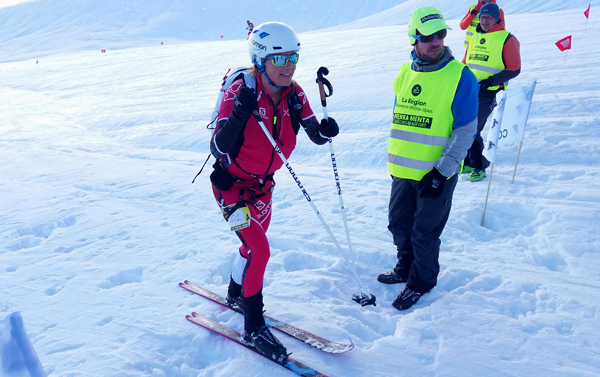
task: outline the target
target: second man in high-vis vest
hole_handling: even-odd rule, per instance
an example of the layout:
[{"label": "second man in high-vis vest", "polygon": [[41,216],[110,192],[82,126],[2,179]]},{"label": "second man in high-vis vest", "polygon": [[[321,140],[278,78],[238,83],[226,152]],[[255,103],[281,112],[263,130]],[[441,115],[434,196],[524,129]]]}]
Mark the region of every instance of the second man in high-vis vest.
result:
[{"label": "second man in high-vis vest", "polygon": [[392,305],[399,310],[408,309],[436,285],[440,267],[439,263],[440,237],[449,216],[453,193],[462,161],[473,141],[476,130],[479,86],[473,73],[463,64],[454,58],[450,50],[443,42],[449,28],[440,12],[434,6],[415,9],[410,18],[408,28],[409,41],[414,47],[411,53],[411,62],[402,65],[394,82],[395,101],[388,153],[388,165],[392,179],[388,228],[391,232],[397,249],[397,262],[394,269],[380,274],[376,279],[385,284],[407,283]]},{"label": "second man in high-vis vest", "polygon": [[[496,0],[480,0],[475,4],[471,5],[468,11],[459,24],[459,25],[462,30],[466,30],[466,33],[464,43],[464,48],[467,49],[471,38],[475,32],[476,27],[479,23],[479,12],[482,7],[483,6],[488,3],[496,3]],[[500,23],[505,27],[505,21],[504,14],[502,8],[500,8],[500,13],[501,19]]]},{"label": "second man in high-vis vest", "polygon": [[484,142],[481,136],[481,132],[486,124],[487,119],[496,105],[495,97],[498,91],[506,89],[508,81],[519,75],[521,67],[520,50],[520,45],[516,37],[506,31],[500,22],[501,17],[498,5],[489,2],[482,7],[479,14],[480,22],[475,31],[465,55],[463,61],[475,74],[480,84],[477,135],[465,161],[464,173],[470,172],[469,181],[476,182],[486,177],[485,169],[490,165],[489,161],[483,156]]}]

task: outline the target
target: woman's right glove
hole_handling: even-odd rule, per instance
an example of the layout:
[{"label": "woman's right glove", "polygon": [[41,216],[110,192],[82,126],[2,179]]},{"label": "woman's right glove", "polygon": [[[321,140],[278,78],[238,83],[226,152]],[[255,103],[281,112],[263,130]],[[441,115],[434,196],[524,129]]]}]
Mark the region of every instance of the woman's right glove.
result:
[{"label": "woman's right glove", "polygon": [[339,132],[339,128],[336,121],[333,118],[329,117],[330,118],[326,118],[322,119],[319,128],[320,135],[326,138],[331,138],[336,136]]},{"label": "woman's right glove", "polygon": [[234,108],[227,120],[221,128],[215,131],[214,140],[215,145],[217,145],[219,150],[224,153],[229,153],[237,139],[239,134],[243,129],[251,115],[258,107],[257,97],[254,90],[244,85],[234,99]]},{"label": "woman's right glove", "polygon": [[258,103],[256,94],[254,89],[248,87],[244,85],[236,96],[234,100],[234,109],[232,112],[236,117],[243,121],[247,120],[251,116],[252,112],[258,108]]}]

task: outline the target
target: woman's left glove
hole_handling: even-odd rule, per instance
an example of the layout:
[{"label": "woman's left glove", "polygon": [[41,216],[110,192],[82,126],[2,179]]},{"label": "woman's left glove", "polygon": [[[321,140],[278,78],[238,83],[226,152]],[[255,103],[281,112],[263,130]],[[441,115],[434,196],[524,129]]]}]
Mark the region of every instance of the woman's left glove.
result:
[{"label": "woman's left glove", "polygon": [[322,137],[329,138],[335,137],[339,132],[339,128],[337,123],[333,118],[329,117],[328,119],[322,119],[320,124],[319,131]]}]

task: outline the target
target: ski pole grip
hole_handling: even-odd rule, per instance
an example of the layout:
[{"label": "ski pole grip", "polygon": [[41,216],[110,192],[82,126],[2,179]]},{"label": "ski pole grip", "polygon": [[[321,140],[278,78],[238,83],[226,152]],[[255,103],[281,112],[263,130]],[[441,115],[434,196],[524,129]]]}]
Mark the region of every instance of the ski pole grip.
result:
[{"label": "ski pole grip", "polygon": [[[326,97],[332,96],[333,90],[331,83],[323,76],[328,75],[329,71],[326,67],[320,67],[317,72],[317,79],[316,81],[319,85],[319,89],[320,93],[321,101],[324,107],[326,106]],[[327,92],[325,91],[325,87],[327,88]]]},{"label": "ski pole grip", "polygon": [[324,89],[323,83],[321,81],[317,81],[319,85],[319,90],[322,107],[326,108],[325,107],[327,106],[326,99],[326,95]]},{"label": "ski pole grip", "polygon": [[252,112],[252,116],[254,117],[257,122],[262,122],[262,119],[259,114],[257,110],[255,110]]}]

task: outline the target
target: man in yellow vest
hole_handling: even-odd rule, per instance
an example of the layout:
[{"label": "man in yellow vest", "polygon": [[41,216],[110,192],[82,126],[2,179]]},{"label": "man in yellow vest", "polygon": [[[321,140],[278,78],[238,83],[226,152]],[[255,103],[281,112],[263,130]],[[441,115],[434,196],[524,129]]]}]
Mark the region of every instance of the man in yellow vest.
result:
[{"label": "man in yellow vest", "polygon": [[439,271],[439,260],[440,237],[450,214],[452,197],[461,163],[473,141],[477,124],[478,85],[474,74],[463,64],[454,58],[450,50],[443,42],[449,28],[439,10],[433,7],[423,7],[415,10],[411,15],[408,26],[409,41],[414,47],[411,53],[411,62],[402,65],[392,86],[396,96],[388,152],[388,165],[392,180],[389,208],[389,228],[397,249],[397,262],[395,268],[379,275],[376,280],[386,284],[407,283],[392,305],[399,310],[408,309],[436,285]]},{"label": "man in yellow vest", "polygon": [[[472,36],[475,32],[476,27],[479,23],[479,12],[482,6],[488,3],[496,3],[496,0],[480,0],[475,4],[471,5],[468,11],[459,24],[460,28],[463,30],[467,30],[465,37],[464,44],[464,48],[466,49]],[[500,7],[500,13],[501,19],[500,23],[505,27],[505,23],[503,10]]]},{"label": "man in yellow vest", "polygon": [[501,23],[500,11],[498,5],[489,2],[482,7],[479,14],[480,21],[472,38],[463,60],[476,76],[480,86],[477,135],[465,159],[463,173],[470,173],[468,180],[475,183],[486,177],[485,169],[489,166],[489,162],[483,155],[484,142],[481,133],[489,116],[496,105],[496,93],[506,88],[508,81],[519,75],[521,67],[520,52],[520,46],[517,38],[505,30]]}]

